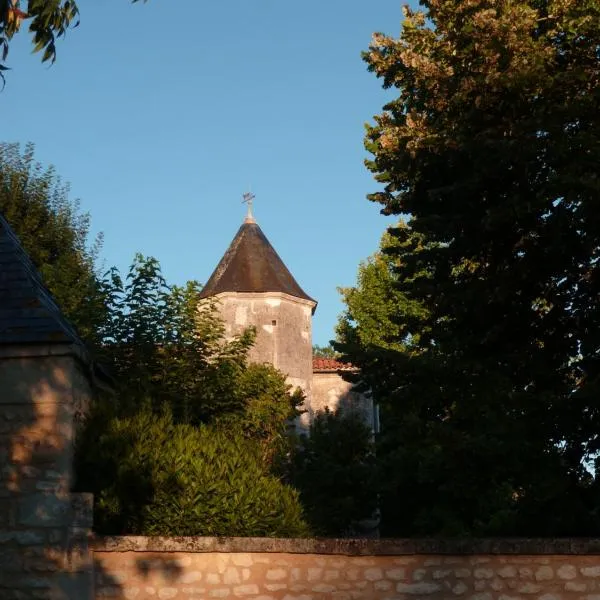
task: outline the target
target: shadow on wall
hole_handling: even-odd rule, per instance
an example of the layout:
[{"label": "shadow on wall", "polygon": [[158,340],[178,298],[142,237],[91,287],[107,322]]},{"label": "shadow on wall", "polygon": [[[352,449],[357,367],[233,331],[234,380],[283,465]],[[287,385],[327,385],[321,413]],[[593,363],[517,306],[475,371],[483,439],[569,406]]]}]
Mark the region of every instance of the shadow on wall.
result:
[{"label": "shadow on wall", "polygon": [[[73,356],[51,356],[47,346],[44,355],[32,355],[43,349],[28,348],[18,357],[10,357],[5,346],[0,357],[0,459],[1,465],[0,488],[0,597],[4,600],[34,598],[93,600],[94,596],[92,560],[88,545],[91,522],[92,497],[87,494],[71,494],[74,425],[79,402],[87,390],[78,388],[84,379]],[[115,579],[114,590],[119,591],[119,585]],[[110,576],[98,572],[104,578]]]}]

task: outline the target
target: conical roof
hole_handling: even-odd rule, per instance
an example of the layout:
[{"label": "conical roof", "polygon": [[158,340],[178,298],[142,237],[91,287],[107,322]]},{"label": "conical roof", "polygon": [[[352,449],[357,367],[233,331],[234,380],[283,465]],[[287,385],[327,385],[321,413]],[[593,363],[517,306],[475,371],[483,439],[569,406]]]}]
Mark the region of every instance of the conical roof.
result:
[{"label": "conical roof", "polygon": [[250,293],[279,292],[312,302],[316,305],[316,301],[306,294],[296,281],[262,231],[253,219],[247,219],[242,225],[216,268],[200,293],[201,298],[209,297],[225,292],[246,292]]},{"label": "conical roof", "polygon": [[74,329],[62,315],[58,306],[42,282],[39,274],[23,248],[18,238],[4,217],[0,213],[0,344],[41,343],[53,343],[82,344]]}]

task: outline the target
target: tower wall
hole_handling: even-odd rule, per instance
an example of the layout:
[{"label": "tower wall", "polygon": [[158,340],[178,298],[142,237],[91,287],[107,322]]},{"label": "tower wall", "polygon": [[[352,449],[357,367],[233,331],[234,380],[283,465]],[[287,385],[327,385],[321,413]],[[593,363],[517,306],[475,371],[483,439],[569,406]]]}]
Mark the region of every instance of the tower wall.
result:
[{"label": "tower wall", "polygon": [[[287,375],[288,382],[294,387],[301,387],[306,397],[305,409],[309,409],[311,405],[312,391],[312,311],[316,303],[277,292],[258,293],[226,292],[218,295],[220,311],[225,323],[226,334],[229,338],[240,333],[249,326],[256,327],[256,341],[248,356],[253,363],[269,363]],[[301,417],[301,425],[306,427],[311,416],[307,413]]]}]

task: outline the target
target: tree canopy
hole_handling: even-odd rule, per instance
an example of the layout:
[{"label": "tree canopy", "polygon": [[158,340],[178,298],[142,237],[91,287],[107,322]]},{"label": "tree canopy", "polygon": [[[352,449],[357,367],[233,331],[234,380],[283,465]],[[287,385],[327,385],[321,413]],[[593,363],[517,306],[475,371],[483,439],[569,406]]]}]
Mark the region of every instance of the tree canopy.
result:
[{"label": "tree canopy", "polygon": [[600,530],[594,505],[597,492],[588,466],[598,451],[600,439],[598,311],[600,230],[597,207],[600,190],[597,168],[600,134],[597,108],[600,97],[600,4],[594,0],[470,1],[424,0],[422,12],[407,8],[400,38],[376,34],[365,58],[370,69],[398,94],[367,129],[366,146],[373,157],[366,163],[384,189],[369,195],[389,215],[406,215],[408,223],[391,229],[382,254],[361,268],[357,289],[344,291],[348,312],[340,327],[341,348],[376,391],[382,405],[382,433],[379,452],[388,488],[382,499],[384,534],[474,534],[575,535]]},{"label": "tree canopy", "polygon": [[[42,62],[55,62],[57,53],[56,46],[57,39],[64,37],[69,28],[79,25],[79,9],[76,0],[29,0],[21,2],[20,0],[0,0],[0,75],[4,80],[3,71],[9,70],[5,63],[8,55],[11,41],[15,34],[20,31],[23,22],[28,23],[28,29],[32,36],[33,52],[41,52]],[[134,3],[141,0],[130,0]]]}]

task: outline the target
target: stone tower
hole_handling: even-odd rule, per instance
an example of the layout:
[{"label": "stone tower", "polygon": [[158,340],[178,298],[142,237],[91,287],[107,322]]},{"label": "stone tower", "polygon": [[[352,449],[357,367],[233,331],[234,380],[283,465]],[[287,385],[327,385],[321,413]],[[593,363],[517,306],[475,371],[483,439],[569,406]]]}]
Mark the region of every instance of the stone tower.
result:
[{"label": "stone tower", "polygon": [[226,252],[200,294],[200,298],[217,297],[228,337],[239,333],[249,326],[255,326],[257,334],[256,342],[250,353],[250,360],[256,363],[270,363],[287,375],[288,382],[293,386],[302,388],[306,396],[306,408],[311,407],[312,359],[312,316],[318,303],[305,293],[296,281],[249,212]]}]

